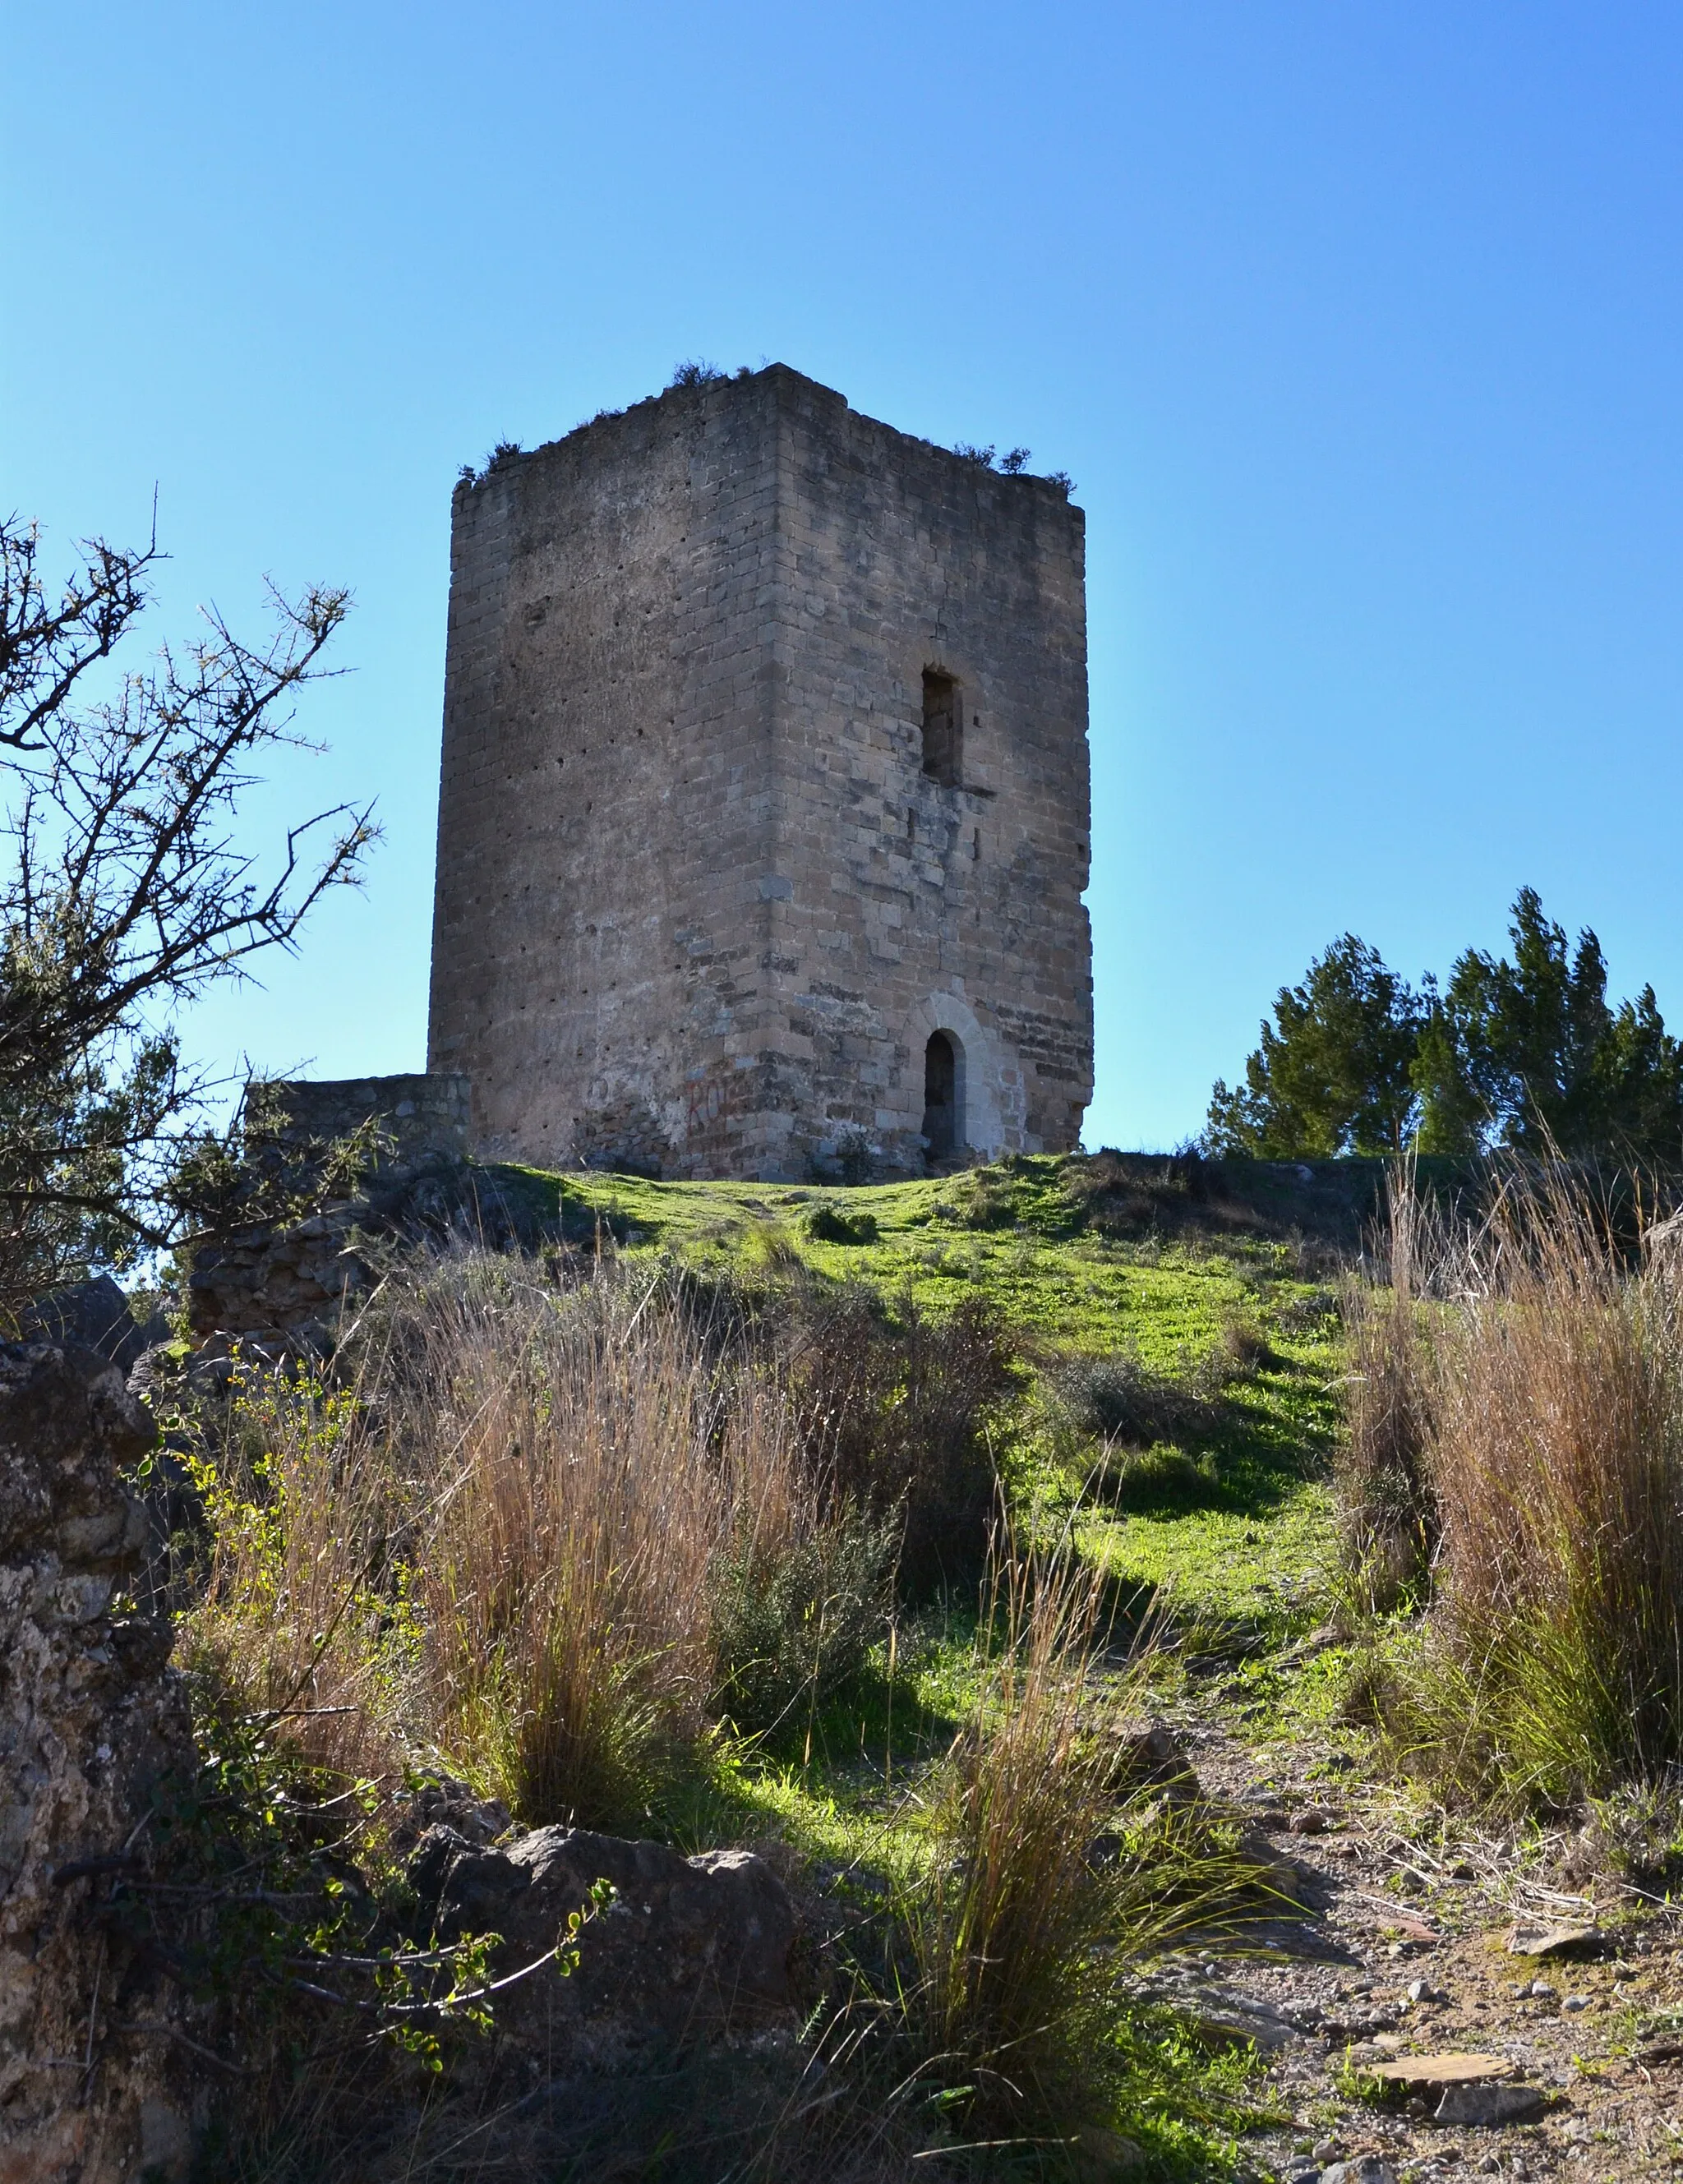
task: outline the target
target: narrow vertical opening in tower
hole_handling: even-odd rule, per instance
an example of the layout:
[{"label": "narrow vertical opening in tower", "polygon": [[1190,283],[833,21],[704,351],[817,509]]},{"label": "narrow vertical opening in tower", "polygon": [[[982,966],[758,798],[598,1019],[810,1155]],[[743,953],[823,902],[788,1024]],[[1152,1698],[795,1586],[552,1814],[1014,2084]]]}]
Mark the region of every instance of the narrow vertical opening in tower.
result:
[{"label": "narrow vertical opening in tower", "polygon": [[961,1118],[958,1111],[958,1075],[954,1043],[947,1034],[938,1031],[930,1036],[925,1051],[925,1098],[922,1131],[931,1162],[950,1157],[962,1141]]},{"label": "narrow vertical opening in tower", "polygon": [[961,772],[962,714],[958,688],[954,677],[933,668],[923,671],[922,745],[922,770],[926,776],[947,786],[960,785]]}]

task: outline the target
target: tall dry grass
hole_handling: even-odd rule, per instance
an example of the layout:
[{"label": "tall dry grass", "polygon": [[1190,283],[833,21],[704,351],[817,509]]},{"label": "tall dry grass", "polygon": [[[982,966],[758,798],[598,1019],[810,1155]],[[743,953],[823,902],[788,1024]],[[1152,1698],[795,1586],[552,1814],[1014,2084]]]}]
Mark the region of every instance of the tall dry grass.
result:
[{"label": "tall dry grass", "polygon": [[1438,1517],[1427,1451],[1432,1422],[1431,1304],[1449,1281],[1455,1246],[1447,1226],[1418,1195],[1406,1168],[1393,1176],[1383,1279],[1345,1280],[1340,1302],[1349,1352],[1345,1426],[1334,1477],[1340,1546],[1346,1576],[1359,1606],[1368,1613],[1384,1612],[1422,1594],[1437,1546]]},{"label": "tall dry grass", "polygon": [[909,2002],[926,2053],[955,2060],[980,2083],[989,2114],[1056,2105],[1079,2027],[1093,2013],[1092,1977],[1110,1907],[1094,1847],[1115,1807],[1109,1745],[1095,1715],[1094,1655],[1104,1633],[1102,1575],[1066,1555],[1012,1554],[996,1545],[984,1602],[983,1643],[988,1653],[977,1713],[961,1731],[935,1797],[936,1864],[928,1884],[908,1901],[907,1925],[917,1976]]},{"label": "tall dry grass", "polygon": [[529,1820],[621,1818],[638,1810],[662,1747],[694,1739],[716,1684],[712,1599],[722,1564],[734,1558],[776,1563],[819,1527],[822,1513],[788,1401],[766,1377],[711,1362],[684,1319],[658,1293],[604,1283],[563,1301],[477,1269],[479,1279],[435,1279],[415,1318],[420,1368],[410,1373],[403,1427],[408,1450],[435,1482],[415,1557],[422,1705],[438,1742],[465,1755]]},{"label": "tall dry grass", "polygon": [[198,1475],[210,1524],[207,1567],[187,1617],[189,1648],[253,1708],[268,1708],[301,1758],[349,1773],[392,1774],[402,1752],[434,1752],[532,1823],[573,1819],[610,1825],[638,1814],[666,1762],[695,1740],[722,1690],[743,1713],[757,1696],[785,1706],[792,1680],[833,1678],[839,1660],[857,1658],[883,1615],[895,1535],[862,1523],[835,1490],[833,1468],[777,1373],[719,1343],[665,1287],[605,1279],[563,1293],[507,1258],[470,1251],[397,1268],[337,1363],[341,1385],[271,1375],[239,1379]]},{"label": "tall dry grass", "polygon": [[1159,1664],[1158,1634],[1149,1629],[1117,1645],[1105,1576],[1063,1543],[1033,1549],[996,1534],[984,1589],[980,1640],[984,1658],[975,1705],[929,1791],[933,1857],[929,1871],[906,1892],[900,1908],[913,1972],[900,1999],[921,2069],[968,2086],[972,2123],[1010,2134],[1043,2126],[1062,2131],[1098,2120],[1112,2108],[1125,2063],[1117,2024],[1124,1983],[1139,1964],[1231,1919],[1256,1918],[1265,1881],[1240,1847],[1239,1831],[1203,1808],[1171,1809],[1117,1768],[1145,1715],[1147,1688]]},{"label": "tall dry grass", "polygon": [[1683,1756],[1683,1293],[1672,1270],[1650,1256],[1631,1256],[1580,1184],[1558,1176],[1513,1179],[1480,1229],[1460,1239],[1408,1339],[1408,1374],[1418,1374],[1423,1518],[1433,1537],[1430,1602],[1419,1653],[1398,1673],[1389,1704],[1392,1725],[1418,1763],[1463,1787],[1566,1803],[1674,1766]]}]

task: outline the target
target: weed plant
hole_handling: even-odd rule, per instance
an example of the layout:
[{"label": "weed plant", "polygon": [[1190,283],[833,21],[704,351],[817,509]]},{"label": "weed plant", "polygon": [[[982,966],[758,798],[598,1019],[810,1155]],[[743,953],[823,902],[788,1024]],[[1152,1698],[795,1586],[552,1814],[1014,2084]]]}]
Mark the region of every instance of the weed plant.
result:
[{"label": "weed plant", "polygon": [[828,1202],[822,1202],[808,1210],[802,1223],[806,1234],[814,1240],[844,1245],[866,1245],[878,1241],[878,1228],[875,1216],[869,1212],[850,1215]]},{"label": "weed plant", "polygon": [[1014,1225],[1017,1214],[1017,1200],[1009,1176],[994,1168],[974,1168],[956,1179],[936,1203],[935,1217],[974,1230],[999,1229]]},{"label": "weed plant", "polygon": [[1100,1441],[1106,1451],[1146,1449],[1159,1442],[1206,1441],[1218,1429],[1222,1418],[1219,1399],[1201,1384],[1148,1366],[1134,1348],[1120,1347],[1101,1358],[1072,1359],[1054,1367],[1044,1378],[1057,1424],[1078,1437]]},{"label": "weed plant", "polygon": [[789,1322],[783,1349],[784,1371],[809,1443],[822,1450],[836,1496],[881,1520],[894,1517],[901,1527],[900,1581],[913,1596],[973,1579],[983,1565],[998,1482],[989,1435],[989,1416],[1018,1386],[999,1312],[982,1298],[966,1299],[939,1319],[905,1290],[889,1307],[862,1284],[846,1284],[830,1292],[808,1294]]},{"label": "weed plant", "polygon": [[833,1524],[811,1527],[800,1541],[778,1540],[769,1549],[750,1540],[722,1557],[711,1576],[710,1633],[717,1680],[713,1700],[736,1732],[776,1737],[858,1678],[876,1641],[889,1627],[900,1540],[899,1524],[849,1508]]},{"label": "weed plant", "polygon": [[1135,1349],[1122,1347],[1101,1358],[1073,1358],[1053,1367],[1043,1375],[1041,1401],[1056,1462],[1084,1478],[1086,1491],[1097,1501],[1120,1507],[1192,1507],[1218,1498],[1222,1482],[1217,1450],[1237,1431],[1238,1421],[1228,1393],[1232,1384],[1279,1360],[1254,1318],[1230,1312],[1223,1316],[1216,1343],[1202,1357],[1173,1373],[1147,1365]]},{"label": "weed plant", "polygon": [[391,1779],[401,1763],[394,1725],[405,1713],[413,1657],[402,1573],[394,1557],[401,1513],[381,1443],[369,1433],[357,1399],[309,1375],[289,1377],[237,1366],[227,1396],[192,1435],[173,1421],[203,1518],[200,1532],[178,1543],[177,1602],[185,1606],[176,1657],[230,1717],[270,1719],[297,1763],[347,1782]]}]

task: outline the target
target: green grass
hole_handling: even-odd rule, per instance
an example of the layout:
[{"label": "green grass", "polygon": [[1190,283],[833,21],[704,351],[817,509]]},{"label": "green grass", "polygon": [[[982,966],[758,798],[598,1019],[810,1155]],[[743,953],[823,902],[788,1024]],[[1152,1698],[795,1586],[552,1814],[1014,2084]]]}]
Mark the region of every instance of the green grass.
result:
[{"label": "green grass", "polygon": [[[1132,1349],[1148,1367],[1172,1376],[1190,1373],[1212,1351],[1236,1313],[1253,1318],[1268,1337],[1273,1360],[1228,1389],[1220,1428],[1181,1452],[1203,1467],[1197,1479],[1167,1479],[1160,1494],[1131,1492],[1126,1509],[1095,1507],[1082,1526],[1083,1544],[1125,1587],[1167,1587],[1184,1617],[1291,1632],[1312,1622],[1331,1541],[1331,1507],[1324,1478],[1337,1421],[1340,1353],[1335,1321],[1313,1317],[1324,1288],[1295,1274],[1290,1245],[1264,1234],[1117,1238],[1095,1232],[1063,1183],[1067,1162],[1045,1156],[980,1172],[979,1208],[972,1176],[850,1189],[722,1182],[660,1183],[605,1173],[531,1178],[563,1199],[570,1232],[586,1233],[599,1222],[628,1262],[672,1256],[700,1271],[764,1275],[768,1243],[784,1264],[793,1251],[816,1282],[864,1282],[889,1301],[907,1293],[937,1313],[979,1294],[997,1305],[1030,1372],[1043,1373],[1060,1359]],[[1064,1502],[1084,1484],[1077,1464],[1056,1475],[1034,1435],[1031,1400],[1004,1424],[1002,1454],[1019,1493]],[[876,1241],[844,1245],[812,1239],[806,1218],[819,1206],[877,1224]]]}]

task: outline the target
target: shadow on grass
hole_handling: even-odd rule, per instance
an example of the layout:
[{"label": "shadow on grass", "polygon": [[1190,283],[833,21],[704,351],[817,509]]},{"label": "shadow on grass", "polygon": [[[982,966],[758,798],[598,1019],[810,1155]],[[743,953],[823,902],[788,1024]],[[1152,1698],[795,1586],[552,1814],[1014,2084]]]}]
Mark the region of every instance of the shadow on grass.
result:
[{"label": "shadow on grass", "polygon": [[[780,1831],[801,1848],[800,1825],[772,1826],[768,1787],[794,1784],[818,1805],[833,1807],[836,1823],[845,1833],[856,1808],[945,1752],[959,1730],[965,1706],[957,1688],[931,1696],[926,1671],[928,1645],[913,1631],[891,1682],[883,1662],[874,1662],[819,1702],[794,1704],[777,1721],[749,1732],[727,1720],[711,1741],[674,1765],[651,1802],[646,1818],[654,1830],[688,1854],[723,1841],[740,1841]],[[973,1610],[967,1618],[965,1642],[974,1628]],[[956,1641],[959,1617],[954,1616],[950,1636]]]},{"label": "shadow on grass", "polygon": [[[1118,1513],[1165,1518],[1210,1512],[1263,1522],[1296,1493],[1306,1479],[1319,1476],[1327,1461],[1331,1442],[1331,1419],[1302,1414],[1303,1406],[1282,1407],[1251,1389],[1239,1394],[1230,1390],[1218,1399],[1188,1399],[1170,1431],[1130,1445],[1120,1438],[1112,1440],[1088,1475],[1087,1495],[1096,1505]],[[1305,1396],[1318,1396],[1321,1384],[1309,1369],[1286,1363],[1272,1378],[1299,1380]]]}]

